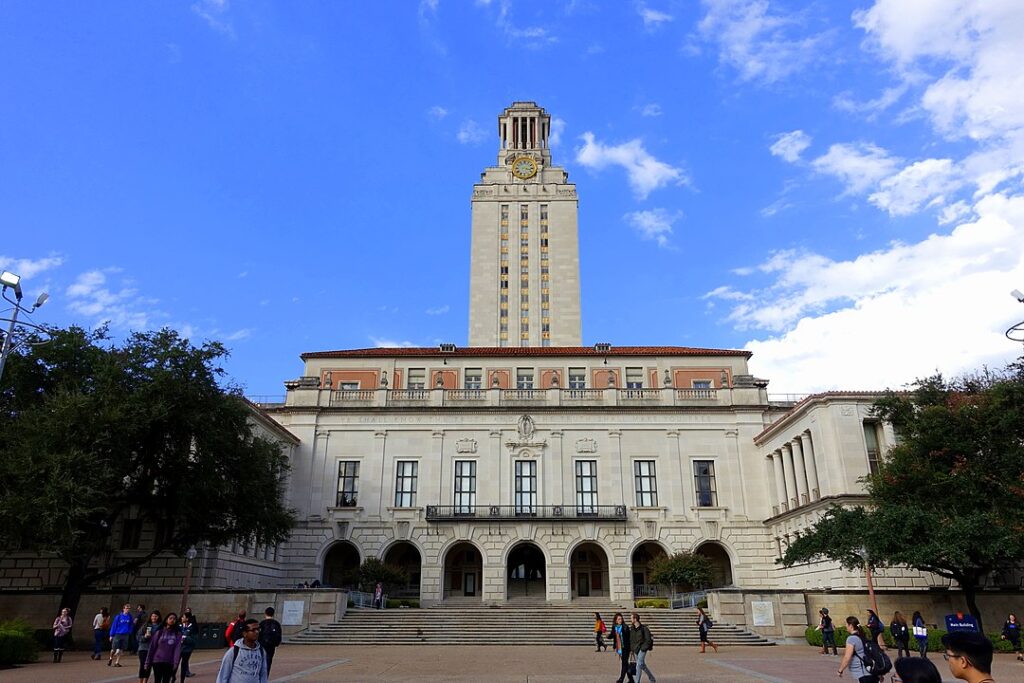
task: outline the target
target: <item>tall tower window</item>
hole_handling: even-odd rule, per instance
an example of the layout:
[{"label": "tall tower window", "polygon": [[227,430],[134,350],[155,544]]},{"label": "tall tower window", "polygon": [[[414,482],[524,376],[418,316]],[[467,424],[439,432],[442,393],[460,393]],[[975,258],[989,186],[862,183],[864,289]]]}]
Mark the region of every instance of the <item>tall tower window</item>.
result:
[{"label": "tall tower window", "polygon": [[509,239],[508,229],[509,219],[509,204],[501,204],[500,209],[500,222],[499,226],[500,244],[499,289],[499,345],[504,346],[508,335],[508,280],[509,262],[508,253],[509,247],[508,243]]}]

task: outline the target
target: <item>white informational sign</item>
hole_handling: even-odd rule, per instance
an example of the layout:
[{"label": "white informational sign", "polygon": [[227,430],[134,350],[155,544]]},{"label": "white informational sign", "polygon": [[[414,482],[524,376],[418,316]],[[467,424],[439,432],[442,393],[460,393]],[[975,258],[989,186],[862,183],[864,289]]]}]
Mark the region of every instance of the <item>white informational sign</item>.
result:
[{"label": "white informational sign", "polygon": [[301,626],[303,623],[304,601],[300,600],[296,601],[284,601],[281,616],[281,622],[283,626]]},{"label": "white informational sign", "polygon": [[752,625],[755,627],[774,626],[775,624],[773,605],[772,601],[751,601],[752,617]]}]

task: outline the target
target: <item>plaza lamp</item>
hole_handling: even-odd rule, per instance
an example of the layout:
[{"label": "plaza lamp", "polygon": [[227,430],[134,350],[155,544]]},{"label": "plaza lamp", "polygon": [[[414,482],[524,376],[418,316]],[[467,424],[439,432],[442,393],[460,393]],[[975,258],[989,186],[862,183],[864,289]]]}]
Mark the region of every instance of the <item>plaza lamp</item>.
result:
[{"label": "plaza lamp", "polygon": [[[0,318],[0,321],[9,323],[7,330],[3,337],[3,343],[0,349],[0,376],[1,378],[9,354],[25,339],[14,340],[15,330],[20,326],[29,330],[47,333],[43,327],[23,321],[19,322],[19,313],[30,315],[46,302],[49,297],[47,293],[41,293],[31,308],[26,308],[21,305],[23,294],[21,286],[21,277],[9,271],[1,271],[0,276],[0,293],[7,302],[13,305],[13,315],[9,318]],[[8,295],[8,290],[12,290],[15,298],[11,299]]]},{"label": "plaza lamp", "polygon": [[197,550],[194,545],[188,548],[185,554],[186,564],[186,571],[185,575],[179,615],[183,614],[187,605],[190,588],[193,562],[197,555]]},{"label": "plaza lamp", "polygon": [[[1006,330],[1005,334],[1008,339],[1019,342],[1024,342],[1024,321],[1022,321]],[[1010,294],[1019,302],[1024,304],[1024,292],[1014,289]]]},{"label": "plaza lamp", "polygon": [[875,615],[879,614],[877,602],[873,585],[872,575],[868,552],[864,545],[852,551],[852,552],[863,560],[869,597]]}]

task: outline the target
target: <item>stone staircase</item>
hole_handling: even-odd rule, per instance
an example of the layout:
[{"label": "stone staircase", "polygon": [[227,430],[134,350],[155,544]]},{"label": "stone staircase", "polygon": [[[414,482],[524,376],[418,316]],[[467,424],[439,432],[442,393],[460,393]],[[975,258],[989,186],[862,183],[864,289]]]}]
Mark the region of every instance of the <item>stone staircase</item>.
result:
[{"label": "stone staircase", "polygon": [[[564,606],[553,606],[539,602],[531,605],[505,605],[496,607],[449,605],[420,609],[349,609],[342,621],[315,626],[289,638],[289,642],[300,644],[378,645],[563,645],[594,646],[593,611],[599,611],[609,626],[616,609],[608,603]],[[699,639],[693,610],[638,609],[641,619],[651,629],[657,647],[699,645]],[[710,636],[718,645],[773,645],[772,641],[734,626],[716,622]]]}]

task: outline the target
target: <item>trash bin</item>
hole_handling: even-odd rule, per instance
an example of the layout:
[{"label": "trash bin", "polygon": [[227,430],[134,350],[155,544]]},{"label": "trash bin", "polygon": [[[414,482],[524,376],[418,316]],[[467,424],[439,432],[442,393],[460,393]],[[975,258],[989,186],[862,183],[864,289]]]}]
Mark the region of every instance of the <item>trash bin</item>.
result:
[{"label": "trash bin", "polygon": [[219,649],[227,647],[224,639],[224,635],[226,628],[226,624],[210,623],[198,625],[198,633],[196,649]]}]

